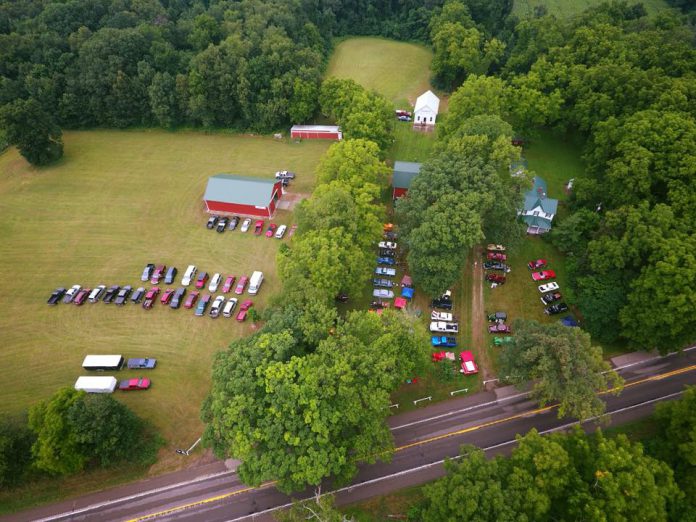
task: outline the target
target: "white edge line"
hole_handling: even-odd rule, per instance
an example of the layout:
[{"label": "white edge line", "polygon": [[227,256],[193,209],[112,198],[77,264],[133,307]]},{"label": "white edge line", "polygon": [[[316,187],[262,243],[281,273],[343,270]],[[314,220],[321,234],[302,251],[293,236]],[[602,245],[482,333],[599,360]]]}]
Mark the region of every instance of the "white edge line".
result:
[{"label": "white edge line", "polygon": [[[446,460],[457,460],[463,457],[461,454],[454,457],[451,457],[398,472],[341,488],[336,490],[323,493],[320,496],[335,494],[373,484],[415,472],[435,466],[443,464]],[[653,403],[672,398],[683,394],[683,390],[668,395],[639,403],[606,413],[601,416],[597,416],[581,421],[574,421],[563,425],[539,432],[540,435],[543,435],[568,428],[575,425],[587,423],[601,418],[607,415],[611,415],[620,413]],[[274,512],[275,511],[292,506],[293,502],[292,502],[229,520],[226,522],[236,522]],[[479,449],[485,452],[518,442],[514,439],[509,441]]]}]

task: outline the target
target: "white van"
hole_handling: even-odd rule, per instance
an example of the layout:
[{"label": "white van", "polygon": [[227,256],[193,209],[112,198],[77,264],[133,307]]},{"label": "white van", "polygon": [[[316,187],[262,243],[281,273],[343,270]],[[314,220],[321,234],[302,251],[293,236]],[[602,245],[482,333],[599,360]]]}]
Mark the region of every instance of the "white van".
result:
[{"label": "white van", "polygon": [[191,282],[195,276],[197,272],[197,269],[195,265],[189,265],[186,270],[183,277],[182,278],[181,284],[184,286],[188,286]]},{"label": "white van", "polygon": [[257,294],[264,279],[263,272],[259,271],[255,271],[251,276],[248,289],[248,293],[251,295],[255,295]]},{"label": "white van", "polygon": [[88,300],[92,303],[94,303],[98,301],[102,294],[105,290],[106,286],[104,285],[100,285],[93,289],[89,295]]},{"label": "white van", "polygon": [[228,302],[225,305],[223,311],[223,316],[227,318],[231,317],[233,312],[236,307],[238,301],[237,298],[229,298]]},{"label": "white van", "polygon": [[117,379],[112,376],[101,376],[99,377],[83,376],[78,378],[74,386],[75,389],[79,391],[84,391],[90,393],[113,393],[118,383]]}]

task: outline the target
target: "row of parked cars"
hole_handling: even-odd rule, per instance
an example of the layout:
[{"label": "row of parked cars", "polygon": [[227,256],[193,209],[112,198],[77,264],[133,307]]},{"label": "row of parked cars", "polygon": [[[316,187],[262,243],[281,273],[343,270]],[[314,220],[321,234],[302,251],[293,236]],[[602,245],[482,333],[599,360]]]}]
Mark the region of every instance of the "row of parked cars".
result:
[{"label": "row of parked cars", "polygon": [[495,244],[488,244],[483,265],[485,272],[485,279],[493,284],[492,286],[504,285],[506,281],[506,274],[510,272],[511,268],[506,264],[507,258],[506,249],[503,245]]},{"label": "row of parked cars", "polygon": [[[457,318],[452,312],[453,308],[452,295],[451,289],[432,300],[431,305],[434,309],[431,312],[430,332],[438,334],[431,336],[431,343],[433,347],[442,348],[453,348],[457,346],[457,340],[456,336],[459,332],[459,322]],[[465,375],[470,375],[477,374],[479,370],[471,351],[466,350],[459,353],[460,370],[459,371]],[[432,353],[432,360],[435,362],[446,360],[454,360],[454,354],[450,352],[441,351]],[[439,308],[446,311],[436,310]]]},{"label": "row of parked cars", "polygon": [[[377,265],[389,265],[385,267],[378,266],[375,271],[375,276],[372,281],[373,285],[373,297],[380,299],[393,299],[395,294],[392,288],[398,285],[390,278],[396,276],[396,269],[388,267],[396,264],[396,258],[398,245],[395,241],[385,240],[378,243],[379,256],[377,259]],[[396,235],[393,231],[393,225],[387,223],[384,227],[384,233],[391,231],[389,237],[395,239]]]},{"label": "row of parked cars", "polygon": [[557,282],[551,280],[556,278],[556,274],[554,270],[547,269],[549,263],[544,259],[537,259],[528,262],[527,266],[531,273],[532,281],[537,282],[547,281],[538,286],[538,290],[542,295],[540,299],[543,305],[545,305],[544,312],[548,315],[555,315],[568,311],[568,307],[563,301],[561,303],[562,295],[559,291],[559,286]]},{"label": "row of parked cars", "polygon": [[[241,218],[237,216],[230,217],[213,215],[208,220],[206,226],[209,229],[215,229],[218,233],[222,233],[228,230],[237,230]],[[287,225],[282,224],[279,226],[274,223],[269,223],[265,234],[267,238],[275,237],[277,239],[283,239],[288,229]],[[265,222],[262,218],[254,222],[253,229],[254,235],[258,236],[262,234],[265,226]],[[252,222],[252,218],[245,218],[239,227],[240,232],[246,232],[251,228]],[[296,231],[298,225],[291,225],[289,237]]]}]

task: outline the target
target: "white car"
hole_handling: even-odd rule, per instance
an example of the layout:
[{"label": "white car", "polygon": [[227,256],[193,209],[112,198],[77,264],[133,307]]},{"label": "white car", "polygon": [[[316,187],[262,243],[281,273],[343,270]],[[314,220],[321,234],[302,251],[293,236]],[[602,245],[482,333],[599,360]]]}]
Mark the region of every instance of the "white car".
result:
[{"label": "white car", "polygon": [[186,270],[182,278],[181,282],[182,286],[190,286],[191,282],[196,275],[197,269],[195,265],[189,265]]},{"label": "white car", "polygon": [[377,298],[383,298],[390,299],[394,297],[394,292],[390,290],[386,289],[374,289],[373,292],[373,296]]},{"label": "white car", "polygon": [[381,248],[387,249],[394,250],[397,248],[397,243],[393,242],[385,241],[380,241],[378,245],[380,249]]},{"label": "white car", "polygon": [[64,297],[63,298],[63,303],[67,304],[72,302],[73,299],[76,295],[81,289],[81,285],[73,285],[66,293]]},{"label": "white car", "polygon": [[377,267],[375,270],[375,274],[381,276],[385,276],[394,277],[396,274],[396,269],[392,268],[381,267]]},{"label": "white car", "polygon": [[89,302],[94,303],[98,302],[106,287],[105,285],[100,285],[93,289],[88,298]]},{"label": "white car", "polygon": [[544,293],[557,290],[559,289],[559,285],[555,282],[549,282],[551,283],[543,284],[538,286],[538,290],[542,293]]},{"label": "white car", "polygon": [[434,321],[442,321],[451,322],[456,321],[452,313],[446,312],[432,311],[431,314],[431,320]]},{"label": "white car", "polygon": [[220,273],[215,273],[213,277],[212,277],[208,288],[211,293],[213,293],[217,291],[218,287],[222,280],[222,277]]},{"label": "white car", "polygon": [[224,303],[225,303],[225,296],[217,296],[214,301],[208,314],[213,318],[217,318],[219,316]]},{"label": "white car", "polygon": [[430,332],[447,333],[458,333],[458,323],[439,321],[434,321],[430,323]]},{"label": "white car", "polygon": [[283,171],[277,171],[275,174],[275,178],[278,179],[282,180],[289,179],[294,179],[295,177],[295,173],[285,170],[281,170]]},{"label": "white car", "polygon": [[243,222],[240,229],[241,232],[247,232],[249,229],[252,221],[251,218],[245,218]]},{"label": "white car", "polygon": [[287,226],[283,224],[279,226],[275,234],[275,238],[278,239],[282,239],[285,234],[286,230],[287,230]]},{"label": "white car", "polygon": [[227,318],[231,317],[234,310],[235,309],[238,302],[237,298],[229,298],[223,309],[223,316]]}]

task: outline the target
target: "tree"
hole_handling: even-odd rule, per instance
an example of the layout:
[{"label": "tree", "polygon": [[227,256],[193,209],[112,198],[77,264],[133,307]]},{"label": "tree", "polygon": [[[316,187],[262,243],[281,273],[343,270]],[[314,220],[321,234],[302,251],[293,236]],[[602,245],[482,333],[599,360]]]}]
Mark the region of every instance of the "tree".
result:
[{"label": "tree", "polygon": [[304,522],[308,521],[327,522],[353,522],[354,519],[340,512],[334,505],[335,500],[333,495],[326,494],[321,496],[320,487],[316,492],[314,498],[302,501],[294,502],[291,508],[287,510],[277,512],[275,517],[278,522]]},{"label": "tree", "polygon": [[314,115],[318,105],[319,88],[315,82],[308,81],[296,78],[293,85],[293,91],[288,110],[289,117],[292,123],[301,123],[306,121]]},{"label": "tree", "polygon": [[31,449],[34,440],[34,436],[26,424],[26,418],[11,418],[5,415],[0,421],[0,488],[8,488],[20,484],[24,479],[31,465],[32,456]]},{"label": "tree", "polygon": [[439,127],[439,135],[445,137],[451,135],[471,117],[480,115],[498,116],[504,120],[509,112],[505,82],[498,78],[490,76],[470,75],[450,97],[447,116]]},{"label": "tree", "polygon": [[30,99],[28,100],[17,100],[3,107],[0,111],[0,124],[5,130],[7,139],[11,144],[16,145],[21,155],[32,164],[42,166],[53,162],[62,157],[63,151],[62,132],[48,113],[43,110],[37,101]]},{"label": "tree", "polygon": [[616,393],[621,389],[623,381],[602,358],[602,349],[591,345],[590,336],[578,328],[569,328],[559,324],[544,325],[533,321],[516,320],[512,327],[515,333],[514,342],[504,348],[500,357],[501,375],[517,386],[533,381],[532,396],[543,406],[550,402],[559,401],[558,417],[561,418],[570,416],[582,420],[601,415],[605,407],[604,402],[597,396],[598,392],[610,390]]}]

